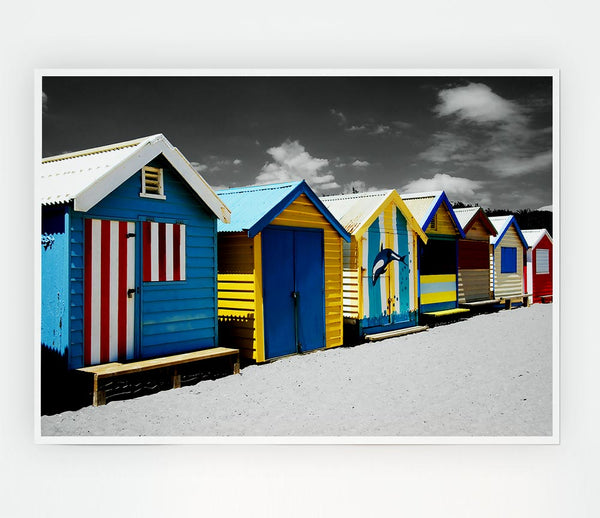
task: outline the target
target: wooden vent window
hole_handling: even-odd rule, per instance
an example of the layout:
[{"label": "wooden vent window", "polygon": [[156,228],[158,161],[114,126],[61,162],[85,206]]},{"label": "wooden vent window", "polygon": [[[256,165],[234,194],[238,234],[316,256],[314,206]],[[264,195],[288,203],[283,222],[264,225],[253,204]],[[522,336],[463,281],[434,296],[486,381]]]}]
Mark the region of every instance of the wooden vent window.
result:
[{"label": "wooden vent window", "polygon": [[160,168],[146,166],[142,168],[142,190],[139,196],[161,199],[165,199],[163,181],[163,170]]}]

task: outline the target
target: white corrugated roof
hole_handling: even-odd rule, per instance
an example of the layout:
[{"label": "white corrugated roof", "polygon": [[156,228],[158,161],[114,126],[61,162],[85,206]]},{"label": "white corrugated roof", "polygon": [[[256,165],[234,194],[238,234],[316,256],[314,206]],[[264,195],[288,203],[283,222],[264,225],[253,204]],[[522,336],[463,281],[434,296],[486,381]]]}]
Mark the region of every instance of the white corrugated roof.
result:
[{"label": "white corrugated roof", "polygon": [[466,208],[461,208],[453,209],[456,215],[459,222],[464,229],[466,225],[470,222],[473,217],[478,211],[480,207],[468,207]]},{"label": "white corrugated roof", "polygon": [[432,192],[409,193],[402,194],[400,195],[417,221],[418,221],[422,228],[427,219],[434,204],[437,198],[441,195],[443,191],[430,191]]},{"label": "white corrugated roof", "polygon": [[321,200],[333,215],[344,227],[348,232],[353,233],[365,223],[370,217],[380,206],[383,201],[393,190],[380,191],[353,194],[326,196],[321,197]]},{"label": "white corrugated roof", "polygon": [[44,205],[65,203],[73,201],[75,210],[84,211],[88,210],[134,174],[155,157],[162,154],[219,219],[228,222],[230,218],[230,211],[206,182],[193,168],[179,150],[171,145],[164,135],[158,134],[134,140],[47,158],[43,159],[39,169],[38,182],[40,202]]},{"label": "white corrugated roof", "polygon": [[534,248],[546,234],[552,243],[552,238],[548,233],[546,229],[530,229],[528,230],[522,230],[522,233],[526,240],[529,248]]},{"label": "white corrugated roof", "polygon": [[40,196],[42,204],[58,204],[68,202],[74,199],[77,195],[131,155],[141,145],[153,137],[147,137],[111,145],[47,158],[42,160],[39,179]]}]

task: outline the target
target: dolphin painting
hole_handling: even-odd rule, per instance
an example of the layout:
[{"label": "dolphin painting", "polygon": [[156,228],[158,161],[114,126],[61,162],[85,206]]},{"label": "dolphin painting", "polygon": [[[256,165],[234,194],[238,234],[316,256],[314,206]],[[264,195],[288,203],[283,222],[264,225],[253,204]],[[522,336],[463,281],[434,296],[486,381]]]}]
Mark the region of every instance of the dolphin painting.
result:
[{"label": "dolphin painting", "polygon": [[405,261],[406,255],[400,256],[395,252],[391,249],[387,248],[383,249],[383,246],[381,246],[381,250],[377,255],[374,260],[372,270],[372,284],[374,285],[381,274],[385,272],[389,263],[393,260],[397,260],[407,266]]}]

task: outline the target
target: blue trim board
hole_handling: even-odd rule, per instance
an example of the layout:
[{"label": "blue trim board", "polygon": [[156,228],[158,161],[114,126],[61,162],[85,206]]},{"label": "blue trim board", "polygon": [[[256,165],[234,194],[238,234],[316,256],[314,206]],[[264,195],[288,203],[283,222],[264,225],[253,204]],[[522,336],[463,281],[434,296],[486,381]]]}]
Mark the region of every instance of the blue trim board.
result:
[{"label": "blue trim board", "polygon": [[422,226],[423,231],[425,231],[431,222],[435,214],[442,203],[445,203],[453,222],[458,230],[459,234],[464,239],[466,236],[452,208],[452,206],[444,191],[442,191],[435,200],[433,206],[431,207],[428,215]]},{"label": "blue trim board", "polygon": [[527,242],[523,235],[515,217],[516,216],[511,216],[508,220],[504,227],[499,234],[494,244],[494,249],[496,249],[498,245],[501,241],[508,230],[513,223],[517,233],[525,249],[529,248]]},{"label": "blue trim board", "polygon": [[421,294],[456,291],[456,280],[451,282],[424,283],[421,283]]}]

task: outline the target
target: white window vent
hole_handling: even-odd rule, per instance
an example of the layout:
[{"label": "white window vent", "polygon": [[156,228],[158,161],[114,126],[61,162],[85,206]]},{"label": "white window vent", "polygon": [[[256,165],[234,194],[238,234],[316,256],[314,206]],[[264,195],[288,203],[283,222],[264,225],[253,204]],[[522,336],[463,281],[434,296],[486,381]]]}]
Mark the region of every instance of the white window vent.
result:
[{"label": "white window vent", "polygon": [[142,168],[142,183],[140,195],[141,197],[145,197],[157,199],[167,199],[164,193],[163,174],[163,169],[147,166],[146,166]]}]

